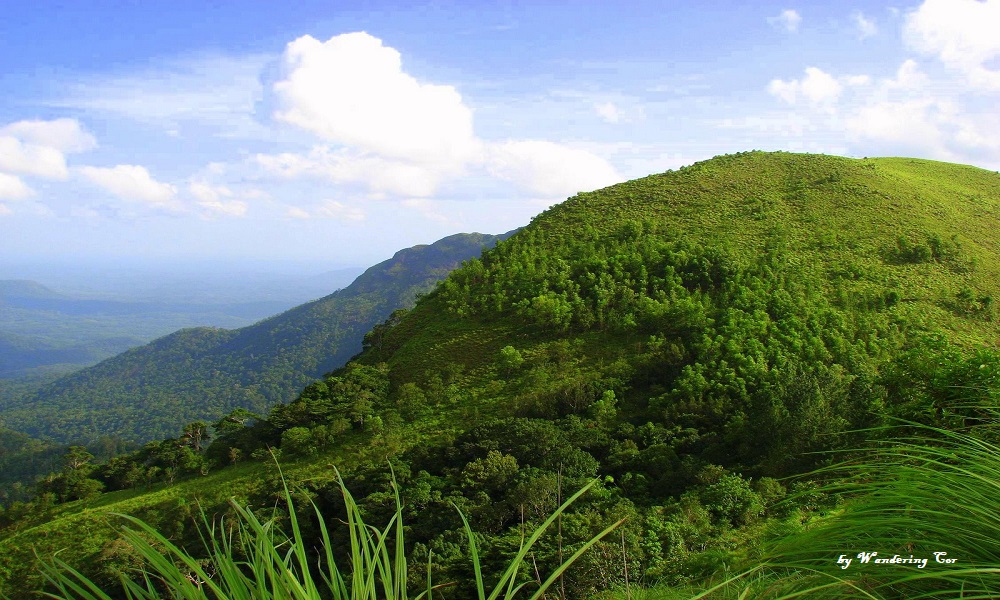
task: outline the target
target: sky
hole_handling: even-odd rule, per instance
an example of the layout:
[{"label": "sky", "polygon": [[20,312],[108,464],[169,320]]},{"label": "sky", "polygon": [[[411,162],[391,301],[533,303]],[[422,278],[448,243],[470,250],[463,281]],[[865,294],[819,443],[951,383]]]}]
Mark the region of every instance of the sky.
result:
[{"label": "sky", "polygon": [[0,263],[116,261],[305,261],[323,268],[374,265],[399,249],[460,232],[501,233],[526,224],[540,211],[572,195],[728,153],[754,149],[864,156],[910,156],[1000,168],[1000,0],[838,1],[475,2],[227,1],[0,1]]}]

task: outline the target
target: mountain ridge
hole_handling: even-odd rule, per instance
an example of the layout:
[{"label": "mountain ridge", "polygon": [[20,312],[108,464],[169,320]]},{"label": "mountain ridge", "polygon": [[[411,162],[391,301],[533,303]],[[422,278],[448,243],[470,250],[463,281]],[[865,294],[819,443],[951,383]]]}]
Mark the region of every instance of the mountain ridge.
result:
[{"label": "mountain ridge", "polygon": [[[342,480],[373,522],[385,523],[393,508],[391,489],[401,490],[410,564],[424,565],[433,551],[434,581],[467,581],[470,562],[454,541],[464,538],[456,506],[482,531],[484,564],[496,566],[496,551],[518,547],[526,527],[543,520],[565,491],[598,481],[564,519],[563,539],[544,541],[533,559],[544,573],[559,553],[625,516],[620,536],[564,575],[569,597],[589,597],[622,584],[620,556],[634,576],[680,586],[712,586],[711,579],[753,559],[770,535],[803,530],[839,507],[823,498],[805,474],[851,450],[883,442],[881,425],[902,420],[945,429],[982,418],[973,401],[995,402],[1000,364],[995,298],[1000,291],[1000,175],[983,169],[912,159],[853,159],[814,155],[751,152],[728,156],[575,196],[539,215],[528,226],[453,272],[404,315],[376,327],[378,342],[258,419],[237,414],[222,420],[208,451],[183,472],[157,457],[179,448],[193,455],[191,442],[174,438],[93,472],[94,482],[114,491],[37,516],[38,530],[25,529],[0,540],[0,580],[17,581],[26,569],[13,554],[35,543],[43,557],[66,545],[60,531],[81,540],[63,555],[100,572],[100,549],[113,545],[116,532],[93,508],[141,515],[196,548],[198,536],[189,526],[194,497],[212,514],[224,514],[228,500],[272,512],[278,481],[272,456],[280,456],[282,479],[328,514],[339,514]],[[177,482],[142,491],[134,483],[165,481]],[[828,564],[841,548],[819,548]]]},{"label": "mountain ridge", "polygon": [[[291,400],[295,392],[311,380],[336,367],[361,350],[362,337],[377,323],[387,318],[392,311],[410,305],[419,293],[424,293],[461,262],[474,256],[503,236],[479,234],[456,234],[433,243],[399,251],[391,258],[368,269],[350,285],[326,296],[236,330],[203,327],[183,329],[51,383],[3,413],[11,427],[26,433],[63,442],[90,440],[102,435],[119,435],[139,442],[171,436],[188,421],[215,418],[237,407],[263,412],[276,402]],[[145,429],[153,413],[158,417],[155,431]],[[100,415],[101,410],[119,413],[115,418]],[[78,426],[90,420],[100,425]]]}]

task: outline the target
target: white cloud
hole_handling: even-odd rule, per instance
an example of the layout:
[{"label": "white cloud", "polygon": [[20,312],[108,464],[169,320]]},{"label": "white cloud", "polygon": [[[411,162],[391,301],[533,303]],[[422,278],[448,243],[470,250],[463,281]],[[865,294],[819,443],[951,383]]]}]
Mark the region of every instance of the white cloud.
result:
[{"label": "white cloud", "polygon": [[363,184],[376,195],[390,193],[405,196],[430,196],[435,192],[444,175],[433,169],[409,162],[389,159],[370,153],[362,153],[346,148],[334,149],[328,146],[316,146],[306,155],[284,153],[276,155],[258,154],[254,156],[254,162],[269,172],[285,178],[294,178],[305,176],[324,178],[339,184]]},{"label": "white cloud", "polygon": [[0,136],[0,170],[25,175],[57,179],[64,179],[69,176],[64,155],[58,150],[54,148],[23,143],[16,138],[9,136]]},{"label": "white cloud", "polygon": [[232,192],[226,186],[214,186],[204,182],[195,181],[189,184],[189,190],[196,199],[201,202],[218,202],[220,198],[233,196]]},{"label": "white cloud", "polygon": [[[475,136],[472,113],[454,87],[421,82],[403,71],[400,53],[365,32],[337,35],[323,43],[307,35],[289,43],[283,56],[283,73],[273,85],[275,118],[316,135],[325,142],[306,153],[256,154],[251,161],[266,171],[286,178],[321,177],[340,184],[367,187],[371,197],[425,198],[434,195],[442,184],[464,175],[489,174],[530,190],[568,190],[572,193],[619,180],[612,167],[596,155],[550,142],[525,141],[494,143]],[[599,108],[606,120],[621,117],[613,104]]]},{"label": "white cloud", "polygon": [[466,162],[477,152],[477,142],[473,134],[472,113],[454,87],[421,83],[403,71],[399,52],[366,33],[358,32],[335,36],[323,43],[306,35],[288,44],[283,59],[286,76],[272,86],[278,102],[275,118],[311,132],[329,141],[350,146],[388,158],[438,166],[445,168]]},{"label": "white cloud", "polygon": [[855,25],[859,39],[863,39],[877,35],[878,29],[874,19],[870,19],[861,12],[857,11],[852,14],[851,18]]},{"label": "white cloud", "polygon": [[211,215],[218,214],[227,216],[240,217],[245,216],[248,210],[248,204],[240,200],[216,200],[214,201],[205,201],[199,202],[199,205],[207,211]]},{"label": "white cloud", "polygon": [[[288,152],[274,155],[262,154],[256,154],[252,160],[267,171],[282,177],[293,178],[306,174],[317,176],[322,174],[322,170],[318,168],[318,161],[302,155]],[[318,146],[312,152],[319,153]]]},{"label": "white cloud", "polygon": [[618,123],[621,117],[619,111],[613,102],[607,102],[606,103],[598,104],[594,107],[598,115],[608,123]]},{"label": "white cloud", "polygon": [[[9,200],[20,200],[31,196],[35,193],[18,177],[0,172],[0,199]],[[0,150],[1,155],[3,150]]]},{"label": "white cloud", "polygon": [[785,146],[796,140],[820,142],[827,152],[843,146],[849,154],[875,155],[919,156],[996,168],[1000,165],[1000,141],[994,133],[1000,128],[1000,116],[995,109],[1000,99],[986,90],[973,88],[956,73],[938,72],[932,77],[913,59],[903,61],[891,76],[875,80],[866,75],[836,76],[810,67],[804,79],[791,81],[773,80],[767,90],[783,103],[795,106],[754,122],[733,123],[733,126],[764,131],[767,126],[775,124],[790,139]]},{"label": "white cloud", "polygon": [[948,158],[948,153],[943,151],[944,135],[940,127],[941,112],[936,110],[936,104],[932,99],[892,102],[877,102],[860,108],[847,122],[847,130],[858,140],[877,143],[881,147],[887,147],[913,153],[932,153],[938,158]]},{"label": "white cloud", "polygon": [[401,201],[401,205],[416,212],[425,219],[456,229],[461,229],[466,225],[456,218],[455,211],[439,205],[425,198],[411,198]]},{"label": "white cloud", "polygon": [[792,9],[785,9],[777,16],[766,19],[771,25],[782,28],[786,31],[792,33],[797,32],[801,23],[802,18],[796,10]]},{"label": "white cloud", "polygon": [[800,80],[784,81],[779,79],[771,80],[767,90],[773,95],[790,104],[795,104],[801,96],[813,104],[821,104],[835,101],[841,94],[843,87],[834,77],[818,68],[810,67],[805,70],[806,76]]},{"label": "white cloud", "polygon": [[97,143],[94,137],[83,129],[76,119],[62,118],[50,121],[28,120],[17,122],[0,129],[0,135],[7,135],[15,137],[29,144],[52,148],[65,153],[76,153],[88,151],[96,147]]},{"label": "white cloud", "polygon": [[2,203],[0,203],[0,216],[4,216],[12,214],[13,212],[11,209]]},{"label": "white cloud", "polygon": [[947,85],[931,79],[914,60],[906,60],[899,68],[894,77],[881,80],[873,93],[862,99],[858,107],[845,123],[848,132],[854,139],[895,154],[917,155],[958,162],[977,162],[981,164],[1000,164],[1000,142],[993,134],[1000,122],[995,112],[989,109],[983,111],[966,102],[967,89],[957,82]]},{"label": "white cloud", "polygon": [[177,189],[171,185],[159,182],[153,179],[145,167],[134,165],[118,165],[111,168],[106,168],[86,166],[80,168],[79,172],[91,182],[123,200],[144,202],[155,207],[177,210],[179,206],[175,198]]},{"label": "white cloud", "polygon": [[491,146],[489,150],[488,171],[496,177],[510,181],[531,192],[551,197],[562,197],[607,186],[621,181],[621,177],[607,161],[589,152],[546,141],[510,141]]},{"label": "white cloud", "polygon": [[83,152],[96,147],[96,140],[73,119],[59,119],[51,121],[28,120],[12,123],[0,129],[0,169],[10,173],[56,179],[64,179],[69,176],[64,154]]},{"label": "white cloud", "polygon": [[209,215],[244,216],[248,210],[248,204],[244,201],[233,198],[234,194],[227,186],[213,185],[205,182],[195,181],[189,184],[189,192],[198,200],[198,205],[205,209]]},{"label": "white cloud", "polygon": [[1000,89],[1000,68],[996,67],[1000,54],[1000,0],[926,0],[919,8],[907,15],[903,29],[904,39],[910,47],[925,54],[937,56],[945,65],[962,73],[971,84],[977,87],[994,90]]},{"label": "white cloud", "polygon": [[922,93],[927,91],[930,81],[929,77],[922,71],[917,63],[911,59],[906,59],[897,70],[895,78],[884,80],[882,84],[883,93],[887,93],[896,90],[909,91],[913,91]]}]

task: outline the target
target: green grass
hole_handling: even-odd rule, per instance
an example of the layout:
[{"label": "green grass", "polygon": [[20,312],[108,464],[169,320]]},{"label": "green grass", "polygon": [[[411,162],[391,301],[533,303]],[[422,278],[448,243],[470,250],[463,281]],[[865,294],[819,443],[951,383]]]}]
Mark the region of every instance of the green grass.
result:
[{"label": "green grass", "polygon": [[[1000,444],[1000,421],[994,408],[993,422],[964,432],[923,427],[880,448],[869,449],[863,458],[824,469],[820,474],[832,479],[822,491],[845,498],[844,507],[826,518],[818,519],[799,533],[775,540],[765,551],[762,563],[725,581],[697,597],[716,598],[837,598],[906,599],[938,598],[987,599],[1000,597]],[[874,563],[878,559],[891,559],[896,555],[903,559],[928,560],[923,567],[905,563]],[[859,553],[878,553],[863,565]],[[941,560],[955,559],[954,563],[938,562],[935,552],[945,552]],[[847,568],[837,562],[842,556],[852,560]]]},{"label": "green grass", "polygon": [[[122,593],[131,600],[162,598],[256,600],[272,599],[306,600],[329,598],[336,600],[404,600],[410,597],[402,508],[398,490],[393,482],[396,512],[382,529],[365,523],[360,509],[340,479],[347,518],[346,527],[350,542],[349,563],[339,566],[334,556],[328,520],[313,503],[312,507],[322,535],[320,552],[308,547],[300,528],[292,495],[285,484],[283,497],[288,506],[290,532],[281,531],[274,521],[262,521],[254,512],[236,502],[230,502],[236,513],[235,529],[222,522],[210,522],[202,511],[202,538],[206,558],[198,558],[140,519],[120,514],[131,526],[124,530],[125,538],[144,563],[137,572],[121,574]],[[492,589],[487,589],[478,554],[476,537],[465,516],[461,514],[475,575],[474,586],[478,600],[510,599],[524,595],[533,600],[540,598],[579,557],[624,521],[615,522],[584,544],[544,579],[524,580],[518,576],[533,545],[561,514],[597,481],[593,481],[569,498],[524,541]],[[51,590],[42,594],[53,599],[112,600],[112,595],[57,555],[42,563],[41,570]],[[414,596],[414,600],[431,599],[436,590],[456,583],[435,584],[430,580],[431,566],[429,556],[426,587]]]}]

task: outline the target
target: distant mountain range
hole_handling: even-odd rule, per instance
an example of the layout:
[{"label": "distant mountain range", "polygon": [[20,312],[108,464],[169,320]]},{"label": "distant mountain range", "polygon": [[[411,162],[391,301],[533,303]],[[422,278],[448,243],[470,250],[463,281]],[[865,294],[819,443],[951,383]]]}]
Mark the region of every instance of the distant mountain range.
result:
[{"label": "distant mountain range", "polygon": [[[362,349],[363,336],[398,308],[411,306],[419,294],[432,290],[436,283],[464,261],[473,258],[505,236],[460,233],[429,244],[402,250],[390,259],[368,269],[350,285],[330,295],[240,329],[200,327],[184,329],[70,375],[64,376],[32,395],[9,401],[0,414],[10,428],[57,442],[86,441],[111,434],[139,442],[174,436],[185,423],[200,419],[213,420],[238,407],[263,412],[276,403],[291,400],[304,385],[345,362]],[[74,302],[34,282],[5,282],[6,301],[22,307],[38,307]],[[30,357],[17,338],[0,339],[0,348],[21,349],[21,356]],[[120,303],[115,306],[122,311],[130,310],[128,304]]]},{"label": "distant mountain range", "polygon": [[[327,283],[325,287],[311,285],[300,293],[275,294],[274,285],[296,286],[298,279],[290,278],[287,285],[260,275],[255,281],[238,282],[218,280],[208,286],[196,276],[165,278],[162,289],[150,288],[151,282],[136,281],[140,288],[131,296],[115,290],[115,281],[105,281],[96,275],[95,284],[110,286],[107,290],[59,292],[37,281],[22,279],[0,280],[0,379],[20,378],[22,387],[88,366],[182,328],[207,325],[230,328],[245,326],[294,306],[305,300],[344,286],[361,273],[361,269],[347,269],[315,275],[315,281]],[[0,390],[0,408],[10,398]],[[254,283],[260,284],[256,288],[242,289]],[[313,289],[324,290],[308,294]]]}]

